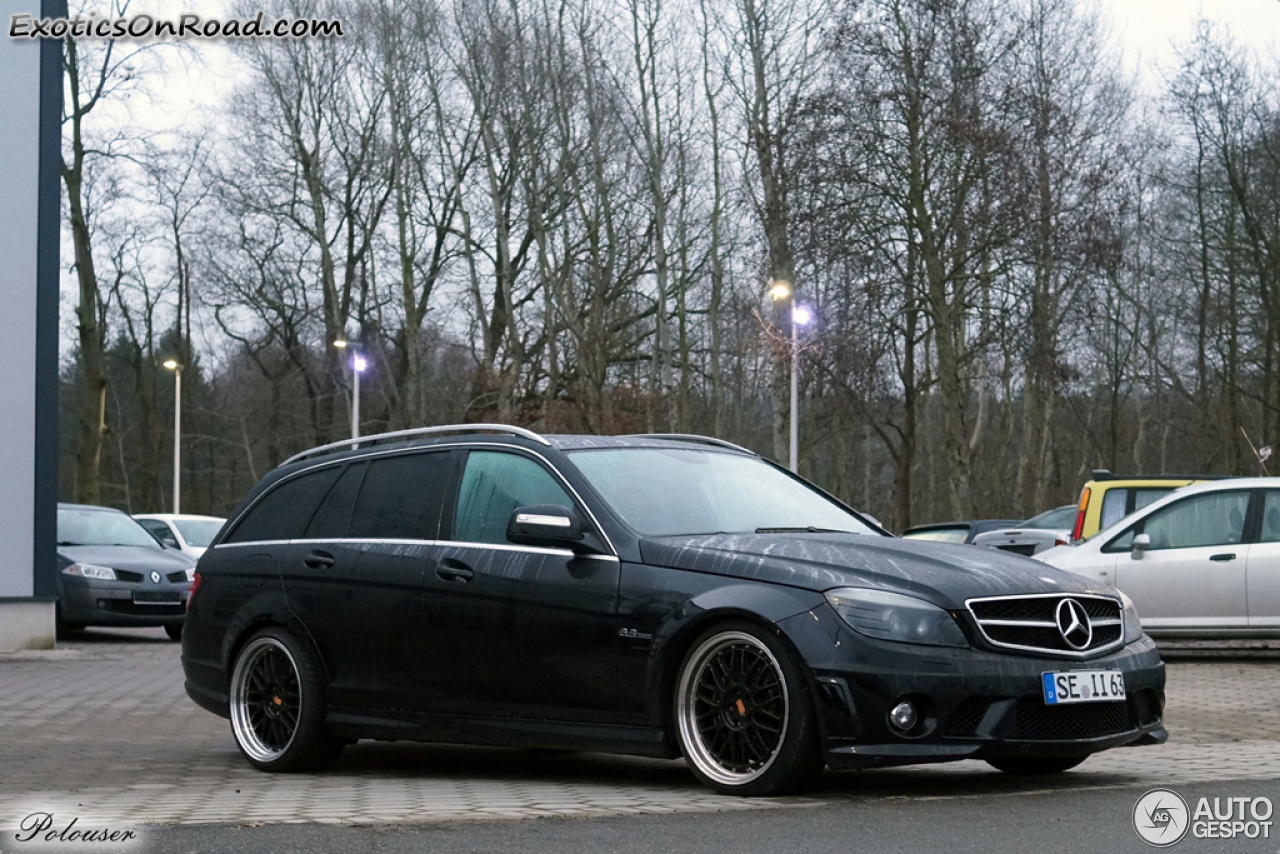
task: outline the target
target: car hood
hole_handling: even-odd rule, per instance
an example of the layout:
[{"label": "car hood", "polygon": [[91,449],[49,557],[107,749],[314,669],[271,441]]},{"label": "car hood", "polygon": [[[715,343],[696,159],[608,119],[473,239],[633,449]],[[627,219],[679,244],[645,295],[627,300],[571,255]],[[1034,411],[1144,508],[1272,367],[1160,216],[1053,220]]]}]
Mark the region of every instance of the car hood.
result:
[{"label": "car hood", "polygon": [[985,596],[1058,593],[1093,593],[1109,595],[1108,588],[1076,575],[1027,558],[987,548],[851,534],[718,534],[651,538],[640,541],[642,557],[650,564],[824,591],[843,586],[883,589],[917,596],[949,609],[962,609],[967,599]]},{"label": "car hood", "polygon": [[68,563],[81,563],[92,564],[130,571],[143,572],[154,570],[168,572],[195,567],[195,560],[174,550],[164,550],[141,546],[82,545],[78,546],[58,546],[58,553]]}]

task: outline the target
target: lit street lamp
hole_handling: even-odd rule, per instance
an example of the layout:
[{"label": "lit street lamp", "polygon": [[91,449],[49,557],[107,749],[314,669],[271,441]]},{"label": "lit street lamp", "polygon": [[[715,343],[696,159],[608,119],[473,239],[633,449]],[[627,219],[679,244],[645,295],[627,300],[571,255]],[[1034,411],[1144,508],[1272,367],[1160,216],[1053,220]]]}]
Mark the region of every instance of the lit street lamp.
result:
[{"label": "lit street lamp", "polygon": [[789,299],[791,330],[790,401],[789,430],[789,468],[794,474],[798,472],[798,327],[809,324],[812,320],[812,312],[807,306],[797,305],[792,286],[784,281],[777,281],[768,293],[774,301]]},{"label": "lit street lamp", "polygon": [[[351,432],[353,440],[359,438],[360,384],[360,378],[362,373],[368,366],[365,356],[358,351],[358,344],[353,347],[353,354],[350,364],[353,376],[353,381],[351,415]],[[346,339],[337,339],[333,342],[335,347],[344,351],[350,345]]]},{"label": "lit street lamp", "polygon": [[361,373],[367,368],[367,361],[363,355],[356,353],[352,358],[353,384],[352,425],[352,439],[359,439],[360,386]]},{"label": "lit street lamp", "polygon": [[163,363],[163,367],[174,372],[175,380],[173,469],[173,513],[176,515],[180,513],[180,434],[181,412],[181,373],[183,366],[173,359],[169,359]]}]

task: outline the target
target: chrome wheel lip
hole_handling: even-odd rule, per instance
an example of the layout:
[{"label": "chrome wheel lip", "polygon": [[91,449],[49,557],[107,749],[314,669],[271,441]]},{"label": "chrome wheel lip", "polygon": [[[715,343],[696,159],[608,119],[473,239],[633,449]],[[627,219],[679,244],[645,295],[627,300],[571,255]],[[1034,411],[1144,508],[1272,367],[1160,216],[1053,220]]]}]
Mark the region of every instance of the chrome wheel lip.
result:
[{"label": "chrome wheel lip", "polygon": [[285,744],[278,748],[272,748],[263,741],[252,724],[249,702],[246,696],[254,667],[269,653],[279,653],[286,659],[298,683],[299,701],[299,715],[305,699],[302,695],[302,687],[297,663],[285,644],[272,637],[261,637],[250,642],[242,651],[236,662],[231,681],[230,709],[233,733],[239,746],[250,759],[260,763],[269,763],[278,759],[291,747],[296,737],[298,728],[296,723]]},{"label": "chrome wheel lip", "polygon": [[[755,781],[765,774],[777,759],[786,734],[790,716],[790,699],[785,675],[777,659],[769,648],[758,638],[748,633],[739,631],[728,631],[715,634],[699,645],[688,659],[680,675],[676,695],[676,722],[687,760],[708,779],[725,786],[743,786]],[[721,765],[712,754],[696,724],[695,697],[702,674],[713,657],[726,647],[744,643],[749,645],[766,657],[782,689],[783,715],[778,742],[773,748],[767,760],[758,767],[747,772],[735,772]]]}]

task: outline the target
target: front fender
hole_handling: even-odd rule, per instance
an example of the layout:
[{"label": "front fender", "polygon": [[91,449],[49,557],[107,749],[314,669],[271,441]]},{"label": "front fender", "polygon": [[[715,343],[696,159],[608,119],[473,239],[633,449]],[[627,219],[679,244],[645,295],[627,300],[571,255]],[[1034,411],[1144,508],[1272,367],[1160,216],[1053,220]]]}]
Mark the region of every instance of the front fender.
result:
[{"label": "front fender", "polygon": [[708,625],[720,620],[737,618],[751,621],[787,637],[778,624],[787,619],[812,610],[825,601],[823,594],[797,588],[749,583],[734,583],[701,592],[667,613],[657,626],[650,648],[650,658],[645,687],[646,714],[651,720],[666,721],[671,705],[678,667],[694,641]]}]

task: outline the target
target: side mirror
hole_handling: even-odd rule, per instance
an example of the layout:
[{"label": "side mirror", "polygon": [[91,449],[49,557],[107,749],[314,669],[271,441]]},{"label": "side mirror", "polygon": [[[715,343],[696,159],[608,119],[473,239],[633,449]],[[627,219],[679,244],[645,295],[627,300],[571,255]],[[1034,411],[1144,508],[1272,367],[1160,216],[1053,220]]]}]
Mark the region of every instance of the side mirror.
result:
[{"label": "side mirror", "polygon": [[1131,546],[1131,558],[1140,560],[1143,554],[1150,546],[1150,536],[1145,533],[1141,533],[1134,536]]},{"label": "side mirror", "polygon": [[511,515],[507,528],[507,539],[515,544],[556,548],[572,548],[584,539],[582,523],[575,511],[560,505],[534,505],[517,508]]},{"label": "side mirror", "polygon": [[180,549],[179,544],[175,538],[171,536],[163,536],[160,540],[161,544],[167,548],[178,550]]}]

